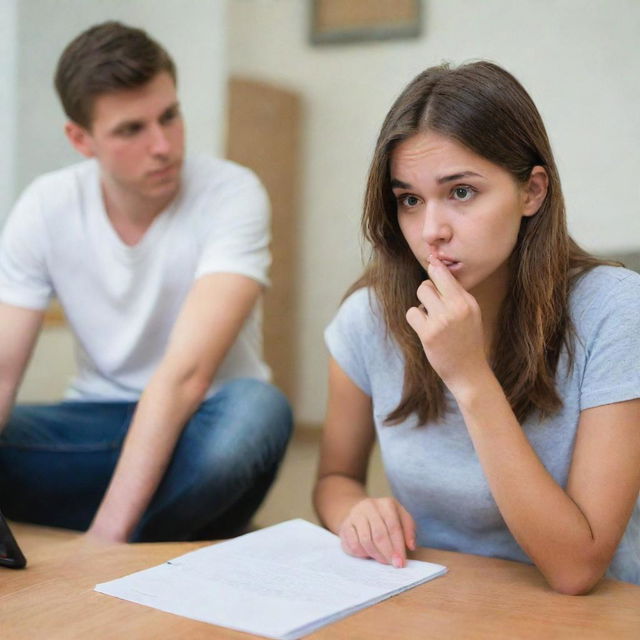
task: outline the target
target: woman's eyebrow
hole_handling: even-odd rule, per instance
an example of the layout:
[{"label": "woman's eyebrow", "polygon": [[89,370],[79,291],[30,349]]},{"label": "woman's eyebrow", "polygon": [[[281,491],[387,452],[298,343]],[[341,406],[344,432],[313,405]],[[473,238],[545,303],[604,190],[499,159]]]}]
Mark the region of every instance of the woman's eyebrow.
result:
[{"label": "woman's eyebrow", "polygon": [[464,171],[458,173],[440,177],[436,179],[437,184],[442,184],[447,182],[454,181],[467,177],[476,177],[483,178],[483,176],[479,174],[472,171]]},{"label": "woman's eyebrow", "polygon": [[390,182],[390,185],[392,189],[398,188],[403,189],[410,189],[412,188],[410,184],[404,182],[396,178],[392,178]]},{"label": "woman's eyebrow", "polygon": [[[464,171],[436,178],[437,184],[442,184],[459,180],[466,177],[475,177],[485,179],[482,175],[472,171]],[[412,185],[396,178],[391,178],[390,183],[391,189],[413,189]]]}]

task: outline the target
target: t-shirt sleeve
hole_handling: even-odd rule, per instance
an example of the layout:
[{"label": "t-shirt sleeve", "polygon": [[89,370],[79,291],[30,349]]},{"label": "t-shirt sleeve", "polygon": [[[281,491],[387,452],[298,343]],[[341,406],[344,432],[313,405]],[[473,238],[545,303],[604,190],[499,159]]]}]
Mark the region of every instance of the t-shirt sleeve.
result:
[{"label": "t-shirt sleeve", "polygon": [[367,343],[371,344],[371,339],[374,321],[371,308],[369,291],[364,288],[356,291],[343,302],[337,313],[325,331],[325,341],[331,355],[346,374],[363,392],[370,396],[372,395],[370,379],[367,365],[366,350]]},{"label": "t-shirt sleeve", "polygon": [[586,357],[581,386],[580,406],[581,410],[597,406],[624,401],[640,397],[640,276],[634,273],[628,272],[627,276],[620,279],[611,287],[599,294],[604,298],[595,316],[595,321],[590,328],[585,346]]},{"label": "t-shirt sleeve", "polygon": [[0,243],[0,301],[7,304],[31,309],[42,310],[48,306],[53,290],[46,263],[46,232],[40,209],[40,202],[36,188],[33,184],[22,195],[11,212],[2,232]]},{"label": "t-shirt sleeve", "polygon": [[244,168],[238,175],[209,206],[216,208],[213,217],[215,222],[206,232],[203,242],[203,247],[195,274],[196,278],[206,274],[225,272],[234,273],[248,276],[266,286],[269,284],[268,273],[271,258],[269,249],[270,233],[270,210],[268,197],[265,189],[255,175]]}]

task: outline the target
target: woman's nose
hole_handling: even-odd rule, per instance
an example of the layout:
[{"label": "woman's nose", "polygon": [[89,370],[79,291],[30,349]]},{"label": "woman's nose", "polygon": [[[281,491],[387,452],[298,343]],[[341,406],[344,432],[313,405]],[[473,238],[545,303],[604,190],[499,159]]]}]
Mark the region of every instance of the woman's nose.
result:
[{"label": "woman's nose", "polygon": [[424,216],[422,230],[422,238],[427,244],[434,245],[451,239],[452,229],[446,212],[441,204],[436,202],[431,202],[426,205],[424,209]]}]

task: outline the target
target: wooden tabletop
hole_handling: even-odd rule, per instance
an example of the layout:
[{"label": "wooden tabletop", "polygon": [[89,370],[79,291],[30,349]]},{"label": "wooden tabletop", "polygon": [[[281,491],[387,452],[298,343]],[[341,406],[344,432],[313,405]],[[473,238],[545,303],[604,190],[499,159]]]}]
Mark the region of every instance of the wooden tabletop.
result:
[{"label": "wooden tabletop", "polygon": [[[595,639],[640,638],[640,587],[606,579],[589,596],[564,596],[551,591],[533,567],[507,561],[429,549],[419,549],[414,558],[447,565],[447,574],[323,628],[308,637],[316,639],[357,639],[468,638]],[[0,639],[5,640],[103,640],[180,638],[190,640],[228,638],[247,639],[254,636],[191,620],[94,592],[94,585],[152,566],[209,543],[151,543],[113,546],[87,542],[83,537],[65,531],[13,524],[14,533],[29,561],[26,570],[0,569]]]}]

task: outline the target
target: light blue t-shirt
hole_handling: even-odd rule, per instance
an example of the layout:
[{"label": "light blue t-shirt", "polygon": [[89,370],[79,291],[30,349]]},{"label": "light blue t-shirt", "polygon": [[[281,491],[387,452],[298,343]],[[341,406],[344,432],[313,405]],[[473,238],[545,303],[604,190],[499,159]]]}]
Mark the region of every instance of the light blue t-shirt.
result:
[{"label": "light blue t-shirt", "polygon": [[[394,495],[416,519],[419,545],[526,562],[531,562],[508,529],[493,498],[463,419],[453,398],[447,391],[449,409],[438,423],[420,426],[414,416],[395,426],[384,425],[385,418],[399,404],[403,386],[403,357],[396,343],[385,330],[381,310],[368,289],[359,289],[346,300],[325,332],[326,341],[332,356],[353,382],[372,398],[375,426],[386,473]],[[573,368],[568,372],[566,352],[561,355],[556,376],[558,392],[564,403],[559,411],[544,420],[530,416],[523,426],[528,439],[546,468],[561,486],[566,486],[580,413],[583,409],[640,397],[640,275],[622,268],[601,266],[578,278],[570,297],[570,313],[576,332]],[[637,501],[628,526],[607,573],[609,577],[640,584],[640,501]]]}]

